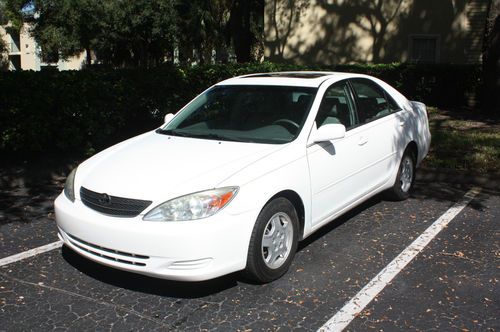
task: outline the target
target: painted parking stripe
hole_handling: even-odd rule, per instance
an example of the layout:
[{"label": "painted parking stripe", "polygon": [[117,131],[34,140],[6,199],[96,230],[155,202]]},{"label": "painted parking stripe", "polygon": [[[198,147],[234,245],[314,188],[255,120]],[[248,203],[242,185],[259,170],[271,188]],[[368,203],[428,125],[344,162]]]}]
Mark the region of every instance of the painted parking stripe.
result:
[{"label": "painted parking stripe", "polygon": [[43,253],[56,249],[61,247],[63,243],[62,241],[57,241],[52,243],[32,249],[23,252],[10,256],[0,259],[0,267],[6,265],[37,255]]},{"label": "painted parking stripe", "polygon": [[431,240],[453,220],[470,202],[482,189],[475,186],[465,194],[463,198],[449,209],[442,215],[430,226],[412,243],[404,250],[392,261],[361,290],[352,298],[332,317],[322,326],[317,330],[321,332],[334,331],[341,331],[350,324],[350,323],[392,280],[399,272],[429,244]]}]

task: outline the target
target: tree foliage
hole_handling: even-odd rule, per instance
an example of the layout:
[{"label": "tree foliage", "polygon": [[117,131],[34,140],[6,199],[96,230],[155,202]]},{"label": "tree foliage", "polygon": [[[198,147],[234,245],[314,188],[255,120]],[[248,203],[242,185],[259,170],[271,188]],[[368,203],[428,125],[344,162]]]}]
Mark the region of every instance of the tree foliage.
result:
[{"label": "tree foliage", "polygon": [[224,54],[230,44],[228,37],[227,25],[230,18],[231,0],[216,0],[212,1],[198,0],[190,1],[178,1],[176,8],[178,14],[180,34],[178,45],[180,49],[180,61],[187,63],[192,61],[194,57],[198,57],[200,63],[210,63],[212,56],[212,50],[216,51],[219,60],[223,60]]},{"label": "tree foliage", "polygon": [[49,62],[57,61],[60,58],[65,59],[71,56],[79,54],[86,49],[89,53],[99,34],[102,14],[100,2],[96,0],[37,0],[35,3],[37,14],[33,16],[33,24],[31,30],[32,34],[37,42],[42,46],[42,58]]},{"label": "tree foliage", "polygon": [[8,69],[8,60],[5,55],[7,51],[7,48],[3,39],[1,37],[0,39],[0,71],[3,71]]},{"label": "tree foliage", "polygon": [[36,41],[41,45],[43,58],[50,61],[55,61],[60,57],[64,59],[79,54],[85,50],[87,55],[87,63],[90,64],[92,52],[98,57],[99,62],[116,66],[148,66],[159,63],[166,53],[172,50],[175,41],[176,21],[172,0],[140,0],[130,1],[108,0],[35,0],[36,13],[33,17],[32,33]]},{"label": "tree foliage", "polygon": [[8,21],[14,27],[18,29],[22,28],[23,18],[23,9],[29,2],[25,0],[0,0],[0,24],[5,25]]},{"label": "tree foliage", "polygon": [[[0,71],[3,71],[8,69],[8,60],[6,56],[7,52],[7,46],[3,38],[0,38]],[[2,25],[6,24],[8,20],[6,15],[6,11],[5,2],[1,0],[0,1],[0,25]]]},{"label": "tree foliage", "polygon": [[101,23],[100,34],[95,46],[95,51],[98,59],[105,63],[120,67],[129,66],[150,67],[162,63],[165,57],[171,54],[176,42],[177,26],[177,21],[173,0],[142,0],[126,1],[106,0],[101,2],[104,8]]},{"label": "tree foliage", "polygon": [[[212,61],[214,50],[218,62],[227,61],[229,51],[234,52],[239,62],[251,61],[260,55],[255,50],[255,44],[262,48],[263,16],[264,0],[136,0],[132,1],[114,0],[0,0],[6,3],[10,11],[9,19],[13,21],[31,20],[31,32],[42,50],[42,57],[47,61],[54,61],[87,52],[87,64],[91,63],[91,53],[96,62],[117,67],[151,67],[174,59],[174,50],[178,50],[180,63],[189,63],[193,61],[203,64]],[[22,10],[31,5],[34,14],[29,17]]]}]

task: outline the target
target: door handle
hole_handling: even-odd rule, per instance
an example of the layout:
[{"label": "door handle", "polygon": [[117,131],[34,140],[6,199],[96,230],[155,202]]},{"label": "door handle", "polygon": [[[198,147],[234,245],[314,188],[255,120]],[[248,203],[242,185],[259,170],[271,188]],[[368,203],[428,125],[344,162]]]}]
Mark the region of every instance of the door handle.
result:
[{"label": "door handle", "polygon": [[368,141],[368,139],[364,137],[360,137],[359,142],[358,140],[358,145],[361,146],[365,145]]}]

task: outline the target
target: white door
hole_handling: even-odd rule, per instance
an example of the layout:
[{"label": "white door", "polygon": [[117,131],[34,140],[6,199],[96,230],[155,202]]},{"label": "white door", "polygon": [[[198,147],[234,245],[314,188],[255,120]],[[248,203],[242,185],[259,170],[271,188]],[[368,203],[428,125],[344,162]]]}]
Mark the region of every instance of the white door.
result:
[{"label": "white door", "polygon": [[[366,109],[370,99],[372,103],[385,98],[383,90],[377,91],[377,86],[371,86],[369,81],[353,82],[352,87],[346,80],[333,84],[326,90],[316,117],[316,126],[332,123],[343,123],[347,130],[344,138],[331,142],[316,143],[308,146],[307,151],[311,178],[312,218],[313,227],[324,223],[353,203],[380,187],[388,176],[392,156],[395,149],[394,144],[394,128],[393,111],[386,112],[378,111],[373,115],[369,115],[376,110]],[[382,105],[376,108],[381,109]]]},{"label": "white door", "polygon": [[401,136],[401,130],[405,124],[399,107],[393,99],[378,85],[369,79],[360,78],[350,80],[356,102],[358,118],[360,123],[359,132],[363,137],[366,142],[364,152],[364,158],[370,161],[367,168],[362,172],[363,175],[360,180],[365,184],[364,195],[379,188],[386,183],[394,172],[394,168],[398,166],[397,151],[401,149],[398,138]]}]

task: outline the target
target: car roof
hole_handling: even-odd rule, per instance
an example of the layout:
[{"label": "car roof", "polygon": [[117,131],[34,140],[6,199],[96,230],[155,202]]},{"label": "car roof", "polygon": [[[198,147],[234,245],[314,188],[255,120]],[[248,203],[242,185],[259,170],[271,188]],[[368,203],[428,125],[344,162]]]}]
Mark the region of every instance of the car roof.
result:
[{"label": "car roof", "polygon": [[263,85],[286,86],[309,87],[317,88],[325,81],[330,80],[331,83],[345,79],[352,78],[366,78],[378,84],[396,100],[401,107],[411,109],[408,99],[398,91],[384,81],[368,75],[363,74],[338,72],[304,71],[290,71],[286,72],[279,72],[259,73],[240,76],[232,78],[220,82],[215,85]]},{"label": "car roof", "polygon": [[306,71],[289,71],[287,72],[280,72],[258,73],[240,76],[228,79],[218,83],[217,85],[267,85],[290,86],[313,87],[318,87],[325,81],[332,78],[335,78],[339,80],[347,78],[358,77],[366,77],[366,75],[362,75],[350,73],[336,72]]}]

